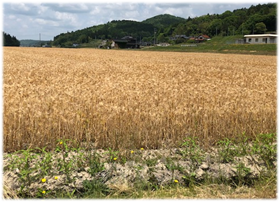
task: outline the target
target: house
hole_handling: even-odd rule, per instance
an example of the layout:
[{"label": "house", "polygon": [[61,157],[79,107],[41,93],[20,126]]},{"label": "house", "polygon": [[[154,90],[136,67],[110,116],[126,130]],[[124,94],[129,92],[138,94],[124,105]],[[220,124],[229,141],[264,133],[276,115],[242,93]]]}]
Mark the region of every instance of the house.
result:
[{"label": "house", "polygon": [[48,44],[45,44],[41,47],[52,47]]},{"label": "house", "polygon": [[112,41],[111,44],[111,48],[114,48],[116,44],[115,45],[115,41]]},{"label": "house", "polygon": [[114,44],[114,47],[117,48],[140,48],[140,46],[139,42],[136,42],[138,41],[134,38],[130,36],[126,36],[120,39],[115,39],[113,40]]},{"label": "house", "polygon": [[256,34],[254,35],[244,35],[245,41],[245,43],[254,44],[266,44],[277,43],[277,35],[275,34]]},{"label": "house", "polygon": [[107,48],[106,45],[108,41],[109,40],[102,40],[101,44],[97,47],[100,48]]},{"label": "house", "polygon": [[151,46],[153,43],[149,41],[147,42],[142,41],[138,44],[140,44],[140,46]]},{"label": "house", "polygon": [[207,41],[205,40],[210,40],[210,37],[207,35],[201,35],[197,37],[196,36],[195,41],[199,43],[202,42]]},{"label": "house", "polygon": [[170,44],[168,43],[160,43],[156,45],[158,46],[165,47],[170,46]]},{"label": "house", "polygon": [[177,40],[182,39],[180,40],[184,39],[182,40],[187,40],[190,38],[185,35],[175,35],[174,37],[170,37],[170,40]]}]

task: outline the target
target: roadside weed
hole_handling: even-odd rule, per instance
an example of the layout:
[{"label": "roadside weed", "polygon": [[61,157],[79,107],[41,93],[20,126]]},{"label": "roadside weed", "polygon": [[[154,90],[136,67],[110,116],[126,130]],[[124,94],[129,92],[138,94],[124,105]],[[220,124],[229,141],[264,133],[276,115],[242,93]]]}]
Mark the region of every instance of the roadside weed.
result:
[{"label": "roadside weed", "polygon": [[238,183],[235,185],[240,186],[250,182],[248,180],[248,176],[250,173],[250,168],[248,168],[243,164],[245,163],[239,163],[236,167],[237,171],[237,175],[235,179],[236,179],[236,183]]},{"label": "roadside weed", "polygon": [[221,140],[217,143],[219,147],[219,151],[220,161],[223,163],[228,163],[233,161],[235,156],[239,155],[238,154],[238,150],[232,141],[227,138],[223,139],[225,140]]},{"label": "roadside weed", "polygon": [[277,155],[276,157],[277,151],[276,138],[276,134],[259,134],[253,142],[252,153],[255,154],[259,155],[261,159],[265,162],[269,169],[270,168],[275,168],[274,162],[276,162]]},{"label": "roadside weed", "polygon": [[201,149],[197,143],[198,139],[195,137],[188,137],[185,142],[180,145],[183,147],[183,151],[181,151],[181,156],[182,154],[183,158],[189,158],[191,160],[193,169],[202,162],[203,158],[202,150]]},{"label": "roadside weed", "polygon": [[98,153],[94,151],[94,152],[89,151],[88,153],[89,153],[86,158],[88,159],[88,163],[90,168],[88,172],[93,176],[97,173],[103,170],[104,170],[104,163],[102,163],[100,158],[100,154],[98,154]]}]

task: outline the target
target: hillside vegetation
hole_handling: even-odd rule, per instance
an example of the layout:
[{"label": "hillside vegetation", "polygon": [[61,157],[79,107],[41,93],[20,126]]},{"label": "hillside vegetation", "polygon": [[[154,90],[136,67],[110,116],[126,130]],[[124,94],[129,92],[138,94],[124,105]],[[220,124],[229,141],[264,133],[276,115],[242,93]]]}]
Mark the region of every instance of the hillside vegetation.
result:
[{"label": "hillside vegetation", "polygon": [[19,40],[14,36],[11,36],[10,34],[3,32],[3,46],[19,46],[20,44]]},{"label": "hillside vegetation", "polygon": [[264,5],[259,4],[255,6],[252,5],[250,8],[242,8],[231,11],[226,11],[221,14],[209,14],[193,18],[187,17],[188,15],[186,12],[186,19],[166,14],[153,17],[140,22],[128,20],[114,20],[105,24],[98,25],[75,31],[60,34],[54,37],[53,46],[70,47],[74,43],[82,44],[90,42],[97,39],[112,39],[121,38],[127,35],[129,35],[142,41],[171,42],[170,37],[177,35],[196,36],[202,34],[206,34],[211,37],[218,36],[228,36],[258,33],[274,32],[276,31],[277,7],[275,3],[262,4]]}]

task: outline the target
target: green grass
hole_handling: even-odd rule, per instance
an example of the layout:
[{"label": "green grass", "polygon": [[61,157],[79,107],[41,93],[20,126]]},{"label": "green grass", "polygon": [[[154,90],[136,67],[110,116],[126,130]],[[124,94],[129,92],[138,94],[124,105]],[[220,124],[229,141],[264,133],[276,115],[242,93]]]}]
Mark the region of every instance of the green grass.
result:
[{"label": "green grass", "polygon": [[188,46],[181,46],[184,45],[191,45],[186,43],[182,44],[172,45],[165,47],[153,47],[141,49],[144,51],[169,51],[174,52],[172,51],[179,52],[198,52],[221,53],[232,53],[243,54],[266,55],[276,55],[277,53],[277,45],[275,44],[235,44],[235,40],[243,38],[240,34],[236,36],[220,37],[221,36],[214,37],[210,40],[206,42],[202,43],[198,43],[196,47]]},{"label": "green grass", "polygon": [[92,42],[80,44],[81,45],[77,48],[99,48],[97,47],[101,44],[102,40],[98,39],[94,40],[90,41]]}]

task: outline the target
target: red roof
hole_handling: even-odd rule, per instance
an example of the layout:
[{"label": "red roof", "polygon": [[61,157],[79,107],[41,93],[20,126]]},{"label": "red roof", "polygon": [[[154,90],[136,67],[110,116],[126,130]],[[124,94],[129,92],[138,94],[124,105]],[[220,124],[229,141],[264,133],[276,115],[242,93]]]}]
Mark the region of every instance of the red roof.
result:
[{"label": "red roof", "polygon": [[203,35],[201,36],[207,39],[211,38],[207,35]]}]

